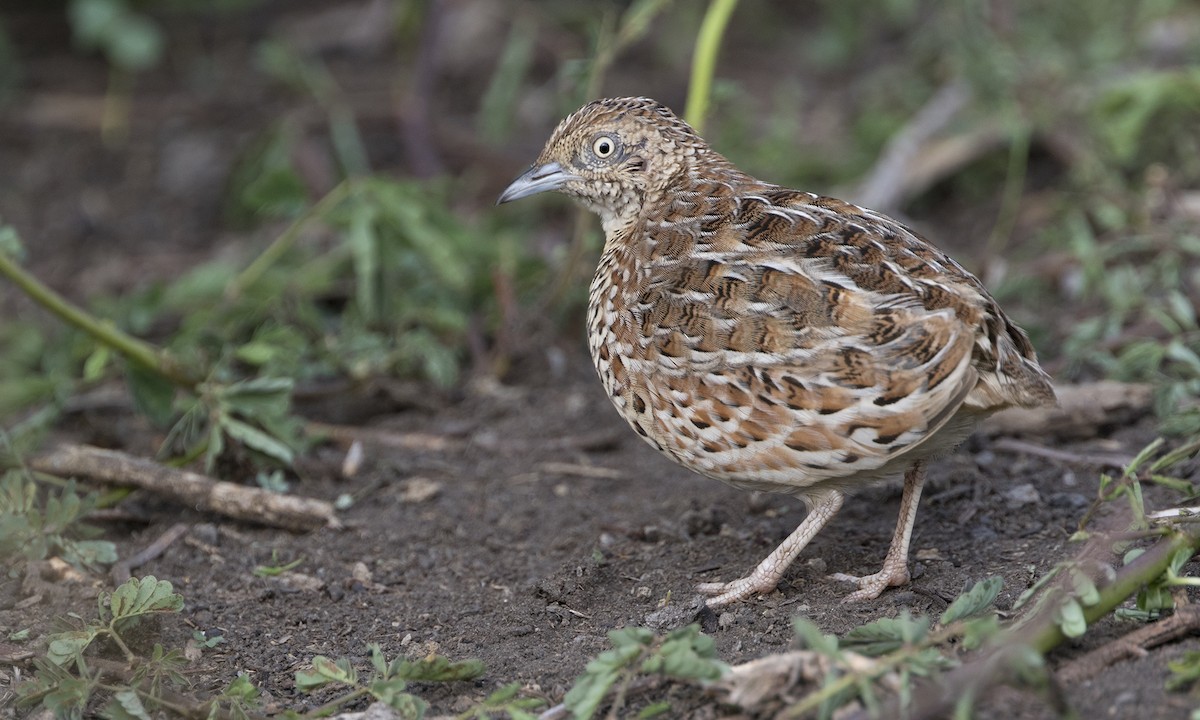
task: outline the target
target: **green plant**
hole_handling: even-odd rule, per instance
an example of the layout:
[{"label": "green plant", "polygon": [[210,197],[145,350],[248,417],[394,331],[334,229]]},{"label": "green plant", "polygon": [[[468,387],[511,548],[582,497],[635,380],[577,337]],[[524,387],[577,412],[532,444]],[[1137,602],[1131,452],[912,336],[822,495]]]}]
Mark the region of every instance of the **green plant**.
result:
[{"label": "green plant", "polygon": [[99,529],[82,522],[82,518],[97,504],[96,493],[79,494],[73,481],[65,483],[61,488],[42,491],[30,472],[20,469],[12,469],[0,476],[0,559],[0,567],[7,573],[14,573],[20,560],[42,560],[55,554],[77,568],[95,569],[117,561],[116,546],[108,541],[95,539],[100,533]]},{"label": "green plant", "polygon": [[287,563],[278,563],[277,551],[272,551],[272,565],[267,566],[259,565],[254,569],[253,574],[259,577],[272,577],[281,575],[292,570],[301,565],[304,561],[303,557]]},{"label": "green plant", "polygon": [[125,0],[71,0],[68,6],[68,17],[77,43],[84,49],[101,51],[113,66],[127,72],[147,69],[158,63],[163,55],[164,37],[157,24],[145,15],[135,12]]},{"label": "green plant", "polygon": [[579,720],[587,720],[594,715],[614,687],[617,691],[611,702],[613,715],[622,711],[625,694],[632,680],[639,675],[660,675],[670,678],[697,681],[717,680],[727,668],[717,657],[712,639],[701,633],[697,625],[690,625],[658,638],[649,629],[633,627],[612,631],[608,634],[613,649],[604,652],[590,662],[564,699],[564,703]]},{"label": "green plant", "polygon": [[[940,617],[936,626],[931,626],[930,618],[903,613],[895,618],[884,618],[853,629],[840,638],[823,634],[810,622],[802,618],[795,618],[794,627],[797,635],[808,648],[832,661],[832,670],[820,688],[804,697],[788,709],[787,717],[798,717],[814,711],[824,717],[851,700],[860,700],[873,717],[879,717],[882,707],[878,682],[893,673],[897,675],[900,707],[906,708],[911,704],[913,677],[929,677],[959,664],[954,647],[974,651],[1000,632],[999,619],[992,606],[1002,586],[1002,580],[997,576],[978,583],[954,600]],[[852,661],[847,651],[874,658],[875,662],[861,663]]]},{"label": "green plant", "polygon": [[[109,594],[102,594],[98,601],[98,618],[77,629],[50,635],[46,657],[35,660],[37,671],[30,681],[18,686],[19,704],[24,707],[39,703],[58,717],[79,717],[97,691],[106,693],[110,696],[104,712],[110,717],[144,717],[147,705],[153,709],[163,704],[162,691],[164,687],[182,685],[183,656],[177,651],[167,651],[156,644],[151,656],[133,668],[138,658],[122,637],[138,621],[151,615],[165,613],[178,613],[183,607],[183,598],[174,592],[171,583],[148,577],[128,581]],[[122,653],[128,666],[122,682],[110,682],[104,663],[86,652],[100,639],[110,640]]]},{"label": "green plant", "polygon": [[444,657],[436,655],[414,661],[402,658],[387,660],[378,644],[368,645],[372,673],[363,681],[347,657],[335,661],[323,656],[315,656],[311,662],[311,669],[298,671],[295,676],[296,686],[301,692],[308,693],[331,687],[348,689],[345,693],[307,714],[317,718],[366,695],[386,704],[405,720],[417,720],[423,717],[428,707],[427,703],[406,691],[408,682],[448,682],[470,680],[479,677],[483,672],[483,664],[475,660],[453,662]]}]

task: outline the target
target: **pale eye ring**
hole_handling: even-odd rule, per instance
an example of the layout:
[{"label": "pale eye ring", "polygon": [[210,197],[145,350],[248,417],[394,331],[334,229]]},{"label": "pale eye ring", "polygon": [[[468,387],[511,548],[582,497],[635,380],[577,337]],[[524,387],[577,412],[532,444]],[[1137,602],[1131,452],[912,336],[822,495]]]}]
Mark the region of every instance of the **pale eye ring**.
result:
[{"label": "pale eye ring", "polygon": [[593,140],[592,147],[592,152],[597,158],[606,159],[610,157],[616,152],[617,144],[616,139],[608,135],[599,135]]}]

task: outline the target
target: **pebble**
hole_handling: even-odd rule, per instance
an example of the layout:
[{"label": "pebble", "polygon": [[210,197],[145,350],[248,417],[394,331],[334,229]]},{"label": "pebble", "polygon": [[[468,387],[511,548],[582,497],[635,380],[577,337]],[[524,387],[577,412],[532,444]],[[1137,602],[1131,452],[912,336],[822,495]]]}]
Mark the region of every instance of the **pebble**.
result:
[{"label": "pebble", "polygon": [[1013,509],[1032,504],[1037,504],[1041,502],[1041,496],[1035,487],[1030,483],[1025,483],[1008,489],[1003,495],[1008,502],[1008,506]]}]

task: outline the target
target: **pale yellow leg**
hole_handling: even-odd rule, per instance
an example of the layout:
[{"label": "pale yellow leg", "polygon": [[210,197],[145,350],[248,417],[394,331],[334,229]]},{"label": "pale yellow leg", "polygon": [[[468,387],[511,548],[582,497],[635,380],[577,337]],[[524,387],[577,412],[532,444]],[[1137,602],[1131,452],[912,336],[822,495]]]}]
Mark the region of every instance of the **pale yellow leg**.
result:
[{"label": "pale yellow leg", "polygon": [[747,598],[757,594],[765,594],[774,590],[785,572],[798,555],[840,509],[844,501],[844,495],[836,489],[818,501],[795,531],[790,535],[747,576],[733,581],[700,584],[696,589],[703,594],[713,596],[706,602],[709,607],[715,609]]},{"label": "pale yellow leg", "polygon": [[903,585],[909,583],[908,558],[910,540],[925,477],[925,462],[921,460],[914,463],[905,474],[904,485],[899,516],[892,541],[880,572],[864,577],[859,577],[843,574],[833,574],[832,579],[856,583],[859,589],[844,598],[843,602],[856,602],[877,598],[887,587]]}]

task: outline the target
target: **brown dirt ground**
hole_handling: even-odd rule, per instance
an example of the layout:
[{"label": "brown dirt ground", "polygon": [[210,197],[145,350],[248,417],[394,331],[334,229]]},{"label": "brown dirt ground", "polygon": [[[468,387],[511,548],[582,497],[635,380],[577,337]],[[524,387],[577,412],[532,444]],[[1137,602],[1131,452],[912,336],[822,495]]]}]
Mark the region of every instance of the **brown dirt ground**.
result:
[{"label": "brown dirt ground", "polygon": [[[338,477],[341,449],[326,446],[307,462],[292,492],[330,499],[351,492],[358,500],[344,515],[347,528],[298,535],[236,523],[136,497],[124,505],[138,519],[107,522],[104,532],[127,558],[179,521],[190,525],[187,536],[135,572],[170,580],[187,600],[181,619],[160,622],[143,640],[181,646],[198,629],[227,641],[204,654],[190,673],[197,695],[217,690],[243,671],[281,708],[304,709],[321,700],[296,694],[292,675],[315,655],[350,656],[361,668],[367,643],[380,643],[388,656],[442,654],[485,661],[488,673],[475,683],[415,688],[439,712],[455,711],[502,683],[520,681],[557,703],[590,658],[607,648],[606,632],[628,625],[662,625],[660,608],[686,605],[696,582],[731,578],[747,571],[804,517],[801,504],[786,497],[750,495],[683,471],[639,441],[612,410],[593,376],[577,334],[569,336],[561,368],[539,353],[507,386],[480,384],[455,402],[436,401],[421,409],[393,409],[368,421],[372,427],[448,438],[454,449],[369,450],[363,470],[351,480]],[[138,99],[135,129],[126,150],[105,150],[86,118],[54,126],[30,109],[74,91],[95,100],[103,90],[103,66],[70,53],[61,30],[28,40],[56,49],[35,52],[25,67],[33,93],[0,117],[0,162],[9,180],[0,185],[0,217],[17,225],[30,246],[30,268],[75,298],[125,287],[146,277],[169,277],[226,242],[218,210],[232,149],[244,145],[281,104],[262,88],[228,84],[187,96],[151,79]],[[970,582],[998,573],[1006,580],[998,605],[1006,609],[1028,584],[1073,550],[1066,541],[1096,490],[1098,470],[999,451],[975,438],[953,455],[933,465],[913,541],[914,583],[866,604],[840,605],[847,588],[825,578],[829,572],[873,573],[885,552],[899,504],[898,486],[869,489],[853,499],[796,563],[776,594],[701,618],[725,661],[737,663],[786,649],[792,642],[791,617],[802,614],[830,633],[904,611],[937,613]],[[1162,690],[1167,662],[1200,645],[1194,638],[1119,664],[1064,693],[1080,717],[1182,717],[1194,701]],[[46,580],[35,571],[25,579],[0,579],[0,636],[24,627],[40,638],[68,611],[89,615],[106,579]],[[150,454],[157,437],[120,406],[77,415],[66,435]],[[1065,450],[1133,453],[1155,435],[1148,420],[1079,443],[1044,440]],[[1054,717],[1045,704],[1031,696],[1002,695],[988,704],[985,717]],[[677,688],[669,691],[679,716],[714,717],[725,713],[699,692]],[[1110,621],[1080,644],[1055,652],[1055,664],[1130,629]],[[300,560],[294,572],[278,577],[257,577],[254,568]],[[202,171],[194,186],[176,185],[172,162]],[[28,312],[28,306],[8,294],[6,312]],[[365,131],[377,139],[388,130],[367,124]],[[39,593],[44,599],[31,607],[20,602]],[[1036,488],[1034,501],[1016,487]],[[413,490],[437,488],[428,498]]]}]

